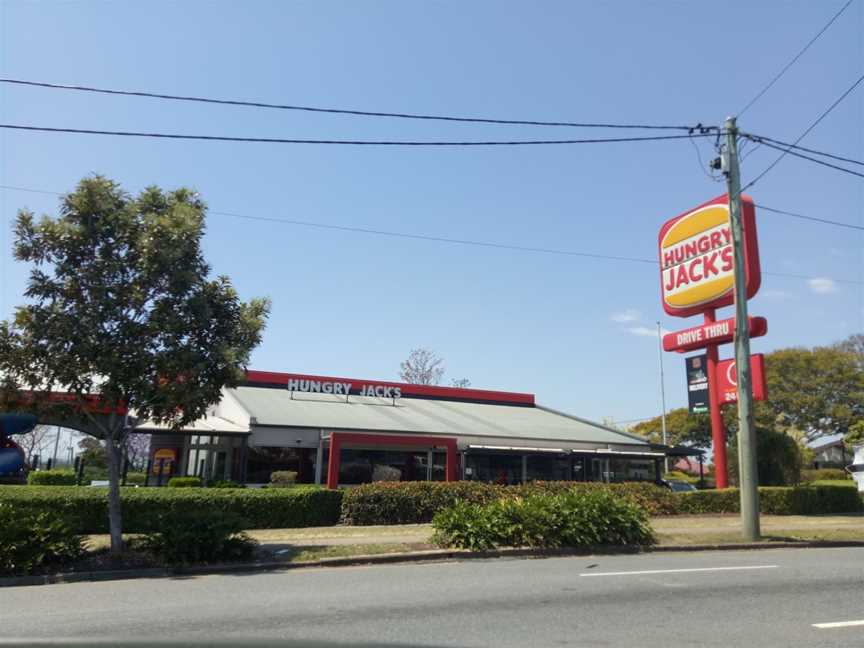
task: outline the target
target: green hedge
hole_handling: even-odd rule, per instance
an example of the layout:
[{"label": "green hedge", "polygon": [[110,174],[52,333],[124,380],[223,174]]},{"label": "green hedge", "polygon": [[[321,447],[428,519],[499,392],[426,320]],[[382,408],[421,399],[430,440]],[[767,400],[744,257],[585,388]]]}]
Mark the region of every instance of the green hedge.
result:
[{"label": "green hedge", "polygon": [[504,486],[480,482],[377,482],[345,490],[342,506],[342,521],[347,524],[361,525],[423,523],[431,521],[436,512],[460,502],[475,504],[487,504],[503,498],[526,497],[535,494],[560,494],[576,489],[582,491],[602,490],[620,494],[646,510],[649,515],[666,515],[675,513],[676,495],[651,483],[635,483],[612,484],[555,481],[537,482],[516,486]]},{"label": "green hedge", "polygon": [[76,476],[73,470],[42,470],[40,471],[33,471],[28,474],[27,479],[27,484],[30,485],[56,486],[61,485],[76,485]]},{"label": "green hedge", "polygon": [[202,487],[203,483],[201,478],[197,476],[190,476],[186,477],[173,477],[168,480],[167,487],[178,488],[193,488]]},{"label": "green hedge", "polygon": [[[806,486],[804,487],[760,487],[760,509],[763,514],[788,515],[839,514],[858,512],[862,510],[862,501],[856,489],[843,486]],[[677,513],[682,514],[703,514],[736,513],[740,511],[739,489],[725,489],[676,494],[678,501]]]},{"label": "green hedge", "polygon": [[[192,511],[205,510],[237,514],[246,520],[250,528],[292,528],[335,525],[339,521],[342,492],[317,489],[269,489],[125,488],[121,491],[124,532],[145,533],[159,530],[158,516],[174,512],[182,514]],[[104,533],[108,531],[107,505],[107,489],[63,486],[50,487],[30,486],[0,486],[0,504],[8,504],[23,513],[50,512],[74,528],[77,533]]]},{"label": "green hedge", "polygon": [[433,540],[441,546],[480,550],[487,550],[502,546],[521,547],[597,547],[607,545],[651,545],[655,540],[645,511],[621,493],[614,493],[609,489],[572,489],[561,493],[535,492],[525,497],[506,497],[487,504],[475,504],[460,502],[437,513],[433,520],[434,533]]},{"label": "green hedge", "polygon": [[844,469],[836,468],[824,468],[822,469],[807,469],[801,471],[801,478],[802,482],[813,482],[823,480],[847,480],[852,481],[851,475],[847,473]]},{"label": "green hedge", "polygon": [[[739,511],[739,495],[736,489],[710,490],[687,493],[675,493],[650,483],[638,482],[614,484],[557,481],[553,482],[537,482],[516,486],[503,486],[478,482],[379,482],[345,490],[342,506],[342,522],[356,525],[423,523],[431,521],[434,514],[459,502],[483,505],[502,499],[511,499],[546,493],[559,494],[571,491],[607,491],[621,495],[644,509],[651,516],[695,514],[735,513]],[[760,487],[762,513],[786,515],[791,514],[823,514],[856,512],[862,509],[861,500],[855,489],[841,486],[813,486],[809,487]]]}]

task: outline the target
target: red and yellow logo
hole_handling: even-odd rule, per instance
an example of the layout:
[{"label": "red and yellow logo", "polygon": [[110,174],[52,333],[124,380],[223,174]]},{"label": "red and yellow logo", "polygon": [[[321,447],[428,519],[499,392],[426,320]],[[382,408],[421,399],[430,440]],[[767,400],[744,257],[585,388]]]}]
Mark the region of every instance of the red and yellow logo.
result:
[{"label": "red and yellow logo", "polygon": [[[661,290],[664,309],[669,315],[686,316],[709,309],[731,304],[733,299],[734,273],[732,238],[728,203],[724,195],[665,223],[659,235],[659,258],[661,273]],[[758,254],[755,243],[755,221],[752,201],[744,198],[742,206],[745,228],[745,256],[747,260],[748,297],[752,297],[759,285]]]}]

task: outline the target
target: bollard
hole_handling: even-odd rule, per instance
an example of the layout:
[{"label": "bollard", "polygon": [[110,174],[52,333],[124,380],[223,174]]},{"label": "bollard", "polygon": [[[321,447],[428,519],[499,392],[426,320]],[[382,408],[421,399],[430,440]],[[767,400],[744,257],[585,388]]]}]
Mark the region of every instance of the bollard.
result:
[{"label": "bollard", "polygon": [[[51,470],[53,466],[53,459],[49,457],[45,463],[45,470]],[[39,460],[39,456],[37,454],[37,461]]]},{"label": "bollard", "polygon": [[84,472],[85,460],[79,457],[80,461],[78,461],[76,479],[76,485],[80,486],[83,479]]}]

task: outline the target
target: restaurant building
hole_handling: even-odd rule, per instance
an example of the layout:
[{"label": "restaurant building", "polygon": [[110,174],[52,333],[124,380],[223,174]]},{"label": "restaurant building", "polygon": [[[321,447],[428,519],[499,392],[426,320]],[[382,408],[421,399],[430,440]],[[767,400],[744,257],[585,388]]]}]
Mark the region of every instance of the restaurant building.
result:
[{"label": "restaurant building", "polygon": [[268,483],[272,471],[296,471],[298,482],[326,484],[332,488],[375,481],[450,481],[462,479],[513,484],[532,480],[619,481],[658,480],[665,447],[650,444],[646,439],[536,404],[533,394],[258,371],[248,371],[244,382],[237,387],[224,389],[222,400],[208,411],[208,415],[177,432],[147,422],[135,430],[152,434],[151,451],[152,470],[175,475],[197,475],[208,481],[230,480],[250,484]]}]

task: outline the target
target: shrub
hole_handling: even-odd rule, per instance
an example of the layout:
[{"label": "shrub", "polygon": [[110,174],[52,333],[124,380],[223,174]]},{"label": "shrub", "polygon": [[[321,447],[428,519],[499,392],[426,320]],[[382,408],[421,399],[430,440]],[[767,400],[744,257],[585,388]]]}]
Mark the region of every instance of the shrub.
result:
[{"label": "shrub", "polygon": [[229,480],[221,480],[210,484],[208,488],[246,488],[246,484],[242,484]]},{"label": "shrub", "polygon": [[538,481],[518,486],[504,486],[479,482],[381,482],[363,485],[346,491],[343,498],[342,519],[346,524],[364,525],[422,523],[431,521],[435,513],[453,505],[459,501],[485,505],[500,498],[524,497],[536,494],[562,494],[573,490],[586,491],[609,491],[621,495],[643,508],[651,515],[667,515],[676,513],[676,496],[666,489],[644,482],[613,484],[555,481]]},{"label": "shrub", "polygon": [[80,540],[69,525],[65,524],[61,519],[47,512],[38,512],[22,511],[7,504],[0,503],[0,574],[28,574],[46,567],[69,562],[81,556],[83,552]]},{"label": "shrub", "polygon": [[611,484],[596,482],[537,481],[518,486],[508,487],[508,491],[512,491],[518,495],[525,495],[537,492],[551,492],[556,493],[567,492],[571,490],[590,491],[598,490],[611,492],[622,496],[646,510],[651,516],[676,514],[677,510],[677,502],[675,494],[667,489],[650,482],[630,482]]},{"label": "shrub", "polygon": [[182,564],[247,559],[254,553],[257,543],[242,531],[248,524],[237,514],[204,509],[191,511],[171,511],[157,515],[156,520],[158,531],[149,533],[140,541],[140,546],[167,564]]},{"label": "shrub", "polygon": [[[126,533],[146,533],[158,531],[159,515],[168,512],[187,514],[202,510],[236,514],[246,520],[250,528],[293,528],[335,525],[339,520],[342,491],[296,487],[291,489],[121,488],[124,529]],[[7,503],[22,512],[50,512],[63,520],[78,533],[106,533],[108,529],[107,502],[107,489],[84,488],[65,486],[50,487],[26,486],[0,486],[0,503]]]},{"label": "shrub", "polygon": [[649,545],[655,540],[645,511],[622,495],[599,489],[588,490],[572,489],[558,494],[538,493],[522,498],[506,497],[485,505],[460,502],[437,513],[433,520],[434,540],[438,545],[476,550],[486,550],[501,546],[554,547],[594,547],[606,545]]},{"label": "shrub", "polygon": [[837,468],[824,468],[822,469],[812,469],[802,470],[801,475],[801,481],[807,483],[822,480],[851,480],[851,476],[843,469]]},{"label": "shrub", "polygon": [[[856,489],[843,486],[806,486],[804,487],[760,487],[760,509],[763,514],[788,515],[839,514],[858,512],[862,510],[862,501]],[[678,512],[684,514],[702,514],[737,513],[741,510],[738,488],[677,494]]]},{"label": "shrub", "polygon": [[135,485],[142,486],[144,485],[146,478],[146,473],[142,472],[128,472],[126,478],[126,485],[135,486]]},{"label": "shrub", "polygon": [[194,476],[190,476],[186,477],[173,477],[169,479],[166,485],[173,488],[191,488],[202,487],[202,481],[200,477]]},{"label": "shrub", "polygon": [[342,502],[342,521],[348,524],[363,525],[423,523],[431,521],[436,512],[460,502],[486,504],[502,497],[505,492],[504,487],[488,483],[463,481],[459,482],[379,482],[363,485],[346,490]]},{"label": "shrub", "polygon": [[668,471],[662,478],[668,481],[679,481],[696,485],[699,481],[699,477],[680,471]]},{"label": "shrub", "polygon": [[27,479],[27,485],[34,485],[53,486],[58,485],[76,485],[76,477],[74,471],[68,470],[43,470],[41,471],[33,471],[28,474]]},{"label": "shrub", "polygon": [[298,473],[295,471],[289,471],[272,471],[270,479],[270,487],[276,487],[292,486],[295,484]]}]

